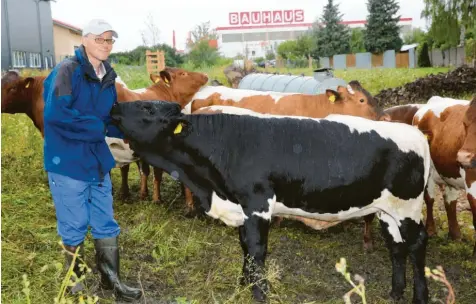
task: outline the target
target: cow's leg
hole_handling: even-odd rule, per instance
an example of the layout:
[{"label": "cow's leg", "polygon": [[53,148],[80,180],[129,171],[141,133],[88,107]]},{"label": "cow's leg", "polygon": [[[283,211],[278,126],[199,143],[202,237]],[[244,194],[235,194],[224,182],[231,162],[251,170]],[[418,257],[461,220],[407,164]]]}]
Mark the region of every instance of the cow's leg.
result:
[{"label": "cow's leg", "polygon": [[243,282],[253,284],[252,288],[252,292],[254,299],[261,302],[266,300],[266,294],[268,291],[268,283],[264,274],[265,260],[267,252],[268,237],[270,221],[258,215],[249,215],[242,226],[239,227],[239,233],[240,243],[243,250],[244,257],[243,268]]},{"label": "cow's leg", "polygon": [[418,223],[409,219],[404,220],[400,229],[407,244],[411,263],[413,268],[414,281],[413,292],[413,303],[428,303],[428,290],[424,267],[425,267],[426,248],[427,248],[428,235],[425,228],[422,223]]},{"label": "cow's leg", "polygon": [[145,200],[148,196],[148,187],[147,183],[148,181],[148,177],[150,173],[150,168],[148,164],[145,161],[141,160],[140,163],[140,171],[141,175],[140,186],[140,198],[141,200]]},{"label": "cow's leg", "polygon": [[193,195],[191,191],[187,186],[183,185],[184,194],[185,198],[186,210],[186,216],[191,217],[189,216],[193,216],[196,214],[196,210],[194,206],[194,204]]},{"label": "cow's leg", "polygon": [[406,286],[406,259],[408,254],[407,245],[400,240],[394,238],[395,236],[400,234],[399,229],[397,225],[394,221],[390,220],[389,222],[381,220],[380,221],[383,236],[385,240],[387,246],[390,252],[390,256],[392,264],[392,288],[390,294],[391,298],[397,301],[403,299],[404,290]]},{"label": "cow's leg", "polygon": [[153,185],[153,201],[157,203],[161,203],[160,186],[162,180],[163,170],[164,169],[153,167],[154,176]]},{"label": "cow's leg", "polygon": [[456,240],[461,239],[461,234],[458,222],[457,221],[456,209],[457,201],[459,194],[458,190],[450,186],[446,186],[444,194],[444,202],[448,220],[449,235],[451,239]]},{"label": "cow's leg", "polygon": [[375,213],[371,213],[373,214],[369,214],[364,217],[364,233],[363,242],[364,250],[369,251],[373,249],[373,245],[372,228],[372,221],[373,221],[375,217]]},{"label": "cow's leg", "polygon": [[130,165],[128,164],[126,165],[125,165],[120,168],[121,172],[121,179],[120,198],[121,200],[125,200],[128,198],[129,198],[130,193],[129,192],[128,180],[128,176]]},{"label": "cow's leg", "polygon": [[434,219],[433,210],[434,203],[435,199],[428,193],[427,189],[425,189],[424,198],[427,209],[427,214],[425,227],[429,236],[432,236],[436,234],[436,227]]},{"label": "cow's leg", "polygon": [[476,173],[475,175],[476,171],[474,168],[472,171],[468,170],[466,170],[466,174],[467,178],[466,183],[466,189],[468,202],[469,202],[473,217],[473,226],[475,230],[475,232],[474,236],[475,242],[473,252],[473,259],[476,260]]}]

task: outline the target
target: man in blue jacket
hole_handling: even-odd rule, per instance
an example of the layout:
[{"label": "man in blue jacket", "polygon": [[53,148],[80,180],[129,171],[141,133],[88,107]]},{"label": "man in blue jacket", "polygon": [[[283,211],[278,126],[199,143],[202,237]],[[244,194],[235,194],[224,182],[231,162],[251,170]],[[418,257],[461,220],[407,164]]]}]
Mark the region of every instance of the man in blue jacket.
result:
[{"label": "man in blue jacket", "polygon": [[[117,34],[105,20],[96,19],[89,22],[83,30],[82,45],[75,50],[75,56],[64,60],[58,64],[44,81],[44,163],[48,176],[50,188],[56,211],[58,233],[61,237],[67,251],[74,253],[79,245],[81,258],[84,258],[83,243],[90,225],[96,252],[96,261],[103,287],[107,289],[114,289],[116,295],[126,300],[139,299],[142,295],[141,290],[129,287],[120,281],[119,270],[119,253],[117,239],[121,230],[114,218],[111,178],[109,172],[115,165],[114,159],[105,141],[105,136],[123,138],[122,132],[111,124],[109,113],[117,98],[115,86],[116,73],[107,61]],[[83,273],[76,262],[73,270],[79,278]],[[70,291],[77,292],[84,287],[78,282]],[[72,265],[72,255],[67,253],[67,264]]]}]

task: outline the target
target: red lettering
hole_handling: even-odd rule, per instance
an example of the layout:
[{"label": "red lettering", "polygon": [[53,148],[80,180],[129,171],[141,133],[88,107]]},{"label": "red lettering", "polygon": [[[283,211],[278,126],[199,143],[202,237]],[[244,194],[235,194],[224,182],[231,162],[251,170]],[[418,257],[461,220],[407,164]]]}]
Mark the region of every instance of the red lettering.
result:
[{"label": "red lettering", "polygon": [[294,10],[294,22],[303,22],[304,20],[304,14],[303,10]]},{"label": "red lettering", "polygon": [[282,11],[273,11],[273,23],[282,23]]},{"label": "red lettering", "polygon": [[260,24],[261,22],[261,12],[257,11],[251,13],[251,23],[254,24]]},{"label": "red lettering", "polygon": [[229,13],[229,24],[232,25],[239,25],[239,14],[236,12],[232,12],[234,13]]},{"label": "red lettering", "polygon": [[250,24],[250,13],[248,12],[241,12],[240,15],[240,22],[242,25],[246,24]]},{"label": "red lettering", "polygon": [[293,22],[294,18],[294,15],[292,10],[285,10],[283,16],[283,21],[285,22],[289,22],[289,23]]},{"label": "red lettering", "polygon": [[262,14],[262,23],[266,23],[265,24],[273,22],[272,21],[272,12],[270,11],[263,11]]}]

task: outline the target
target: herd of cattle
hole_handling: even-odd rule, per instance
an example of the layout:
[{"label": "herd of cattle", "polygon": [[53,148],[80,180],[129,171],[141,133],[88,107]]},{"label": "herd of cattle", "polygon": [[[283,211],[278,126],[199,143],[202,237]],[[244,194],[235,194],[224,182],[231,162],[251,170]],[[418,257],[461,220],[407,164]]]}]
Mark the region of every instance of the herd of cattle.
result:
[{"label": "herd of cattle", "polygon": [[[130,163],[137,162],[141,176],[140,198],[148,197],[147,182],[151,164],[154,174],[153,200],[159,202],[162,172],[166,171],[184,184],[188,212],[195,213],[197,208],[206,214],[238,229],[244,256],[243,269],[243,282],[253,284],[252,293],[256,300],[265,301],[268,287],[264,271],[271,217],[289,218],[300,221],[314,229],[323,229],[352,218],[364,217],[365,223],[363,238],[365,248],[372,247],[371,223],[377,213],[391,255],[392,267],[392,298],[401,299],[405,288],[405,267],[407,256],[411,259],[414,277],[413,303],[428,303],[428,290],[424,272],[427,238],[435,233],[433,206],[437,188],[442,190],[448,219],[449,233],[453,239],[461,238],[456,212],[456,205],[459,191],[466,191],[476,230],[476,96],[470,101],[434,96],[424,104],[411,104],[382,109],[357,80],[317,95],[232,89],[219,84],[209,85],[207,75],[176,68],[167,68],[158,75],[150,74],[151,86],[131,91],[121,80],[116,82],[118,101],[111,113],[114,121],[124,132],[126,140],[105,137],[121,171],[122,181],[120,191],[123,198],[129,197],[128,175]],[[43,76],[25,78],[12,71],[2,77],[2,113],[26,113],[43,136]],[[424,202],[427,207],[426,226],[422,222],[422,211]],[[476,259],[476,238],[472,256]]]}]

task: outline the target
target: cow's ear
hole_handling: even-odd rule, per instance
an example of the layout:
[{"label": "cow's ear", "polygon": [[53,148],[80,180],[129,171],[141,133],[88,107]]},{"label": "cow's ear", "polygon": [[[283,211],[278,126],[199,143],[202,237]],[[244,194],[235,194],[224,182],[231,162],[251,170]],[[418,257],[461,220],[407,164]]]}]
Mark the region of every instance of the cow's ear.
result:
[{"label": "cow's ear", "polygon": [[171,76],[168,71],[164,70],[163,70],[159,72],[160,78],[164,81],[167,86],[172,80]]},{"label": "cow's ear", "polygon": [[326,90],[326,95],[330,103],[334,103],[336,101],[340,99],[340,93],[339,93],[336,91],[329,89]]},{"label": "cow's ear", "polygon": [[190,122],[182,118],[172,119],[173,133],[173,135],[183,137],[188,135],[191,131],[191,126]]},{"label": "cow's ear", "polygon": [[30,88],[33,84],[35,80],[33,77],[28,77],[24,80],[23,84],[24,82],[24,88]]},{"label": "cow's ear", "polygon": [[161,81],[162,80],[160,75],[153,73],[151,73],[150,76],[151,81],[155,84]]}]

